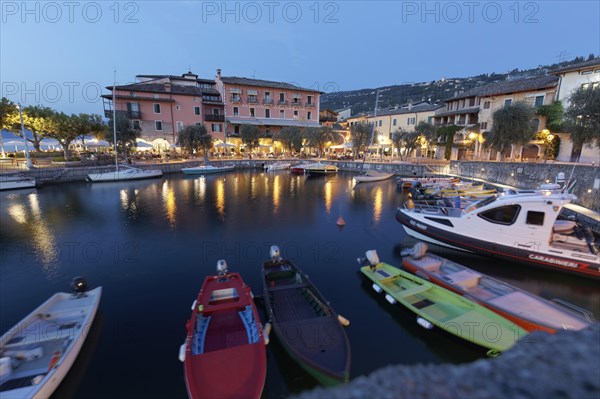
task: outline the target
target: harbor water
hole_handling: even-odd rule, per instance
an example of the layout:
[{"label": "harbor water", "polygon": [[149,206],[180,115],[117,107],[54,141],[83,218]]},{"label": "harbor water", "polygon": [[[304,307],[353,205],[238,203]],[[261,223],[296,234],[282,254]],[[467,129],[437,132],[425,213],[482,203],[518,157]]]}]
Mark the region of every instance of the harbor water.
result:
[{"label": "harbor water", "polygon": [[[261,304],[260,267],[269,255],[269,246],[278,245],[284,255],[305,271],[338,312],[351,321],[347,331],[352,348],[352,379],[391,364],[464,363],[485,357],[486,352],[439,331],[420,328],[414,315],[397,305],[391,305],[362,278],[356,259],[372,248],[377,250],[381,261],[400,266],[400,251],[414,243],[393,216],[406,197],[393,180],[355,185],[351,172],[319,177],[291,175],[286,171],[268,172],[249,170],[230,174],[187,177],[179,175],[144,181],[105,183],[70,183],[0,193],[0,328],[2,335],[56,291],[67,291],[72,277],[84,276],[91,287],[103,286],[103,295],[96,319],[79,358],[53,397],[102,398],[186,398],[182,364],[177,358],[192,304],[206,275],[214,273],[217,260],[226,259],[230,271],[240,272]],[[429,245],[431,251],[546,298],[561,298],[600,316],[600,286],[595,281]],[[273,336],[268,348],[268,369],[263,398],[279,398],[317,386],[317,382],[294,363]],[[341,216],[345,222],[344,228],[335,224]]]}]

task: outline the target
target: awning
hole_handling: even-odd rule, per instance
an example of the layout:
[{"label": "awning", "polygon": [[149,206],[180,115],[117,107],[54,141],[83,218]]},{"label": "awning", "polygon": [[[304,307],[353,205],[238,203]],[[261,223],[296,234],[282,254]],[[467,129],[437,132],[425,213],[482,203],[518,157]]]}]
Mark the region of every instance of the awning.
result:
[{"label": "awning", "polygon": [[253,89],[248,89],[247,92],[248,95],[258,95],[258,91]]},{"label": "awning", "polygon": [[232,93],[236,93],[240,94],[241,93],[241,89],[239,88],[230,88],[230,92]]},{"label": "awning", "polygon": [[270,118],[254,118],[232,117],[227,117],[227,122],[233,124],[242,124],[264,126],[278,126],[283,127],[287,126],[306,127],[320,127],[320,123],[316,122],[301,120],[290,119]]}]

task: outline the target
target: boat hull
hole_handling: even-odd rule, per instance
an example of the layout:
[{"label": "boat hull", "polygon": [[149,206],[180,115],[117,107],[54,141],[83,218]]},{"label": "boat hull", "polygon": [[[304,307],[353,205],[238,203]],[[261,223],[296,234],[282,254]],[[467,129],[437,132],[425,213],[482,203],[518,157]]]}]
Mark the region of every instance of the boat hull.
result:
[{"label": "boat hull", "polygon": [[369,266],[362,267],[361,272],[370,280],[386,293],[386,300],[391,303],[389,297],[431,324],[453,335],[484,348],[497,352],[503,352],[510,348],[520,339],[526,335],[525,331],[510,321],[482,306],[453,292],[429,282],[421,278],[384,263],[379,263],[373,267]]},{"label": "boat hull", "polygon": [[[60,293],[56,294],[35,310],[12,329],[0,338],[0,357],[4,357],[12,352],[20,352],[35,351],[39,348],[40,357],[26,361],[12,371],[14,378],[27,379],[28,385],[19,384],[18,388],[8,390],[4,389],[5,384],[10,383],[10,379],[4,383],[0,390],[0,397],[5,398],[49,398],[67,374],[75,361],[86,339],[96,314],[103,289],[99,287],[88,292],[83,296],[77,297],[67,293]],[[44,376],[38,384],[33,385],[30,381],[37,376]],[[42,364],[35,366],[27,364],[42,363],[45,369],[40,368]],[[32,334],[32,331],[43,332],[40,334]]]},{"label": "boat hull", "polygon": [[[398,209],[396,213],[396,218],[403,226],[408,234],[418,239],[462,250],[500,258],[512,262],[516,261],[522,264],[556,270],[582,276],[600,279],[600,265],[592,260],[592,256],[589,256],[590,260],[586,260],[586,254],[580,254],[581,259],[573,259],[533,250],[534,246],[527,247],[522,245],[504,245],[498,242],[487,241],[474,236],[463,235],[435,225],[445,226],[443,224],[434,222],[427,222],[411,216],[411,213]],[[437,217],[441,220],[454,220],[450,218]]]},{"label": "boat hull", "polygon": [[121,181],[138,180],[162,177],[163,175],[162,170],[142,170],[131,172],[128,169],[123,171],[118,171],[93,174],[88,174],[87,180],[91,182],[110,182]]},{"label": "boat hull", "polygon": [[349,381],[350,357],[350,344],[344,329],[339,322],[337,313],[333,310],[305,274],[287,260],[283,263],[275,264],[267,261],[263,267],[263,290],[266,309],[276,335],[287,353],[305,370],[322,384],[328,387]]},{"label": "boat hull", "polygon": [[25,180],[1,181],[0,179],[0,191],[9,190],[25,189],[30,188],[35,188],[36,184],[36,180]]},{"label": "boat hull", "polygon": [[233,164],[232,166],[221,167],[207,168],[198,167],[194,168],[182,168],[181,170],[184,174],[189,175],[197,175],[210,174],[226,172],[230,171],[234,169],[234,168]]}]

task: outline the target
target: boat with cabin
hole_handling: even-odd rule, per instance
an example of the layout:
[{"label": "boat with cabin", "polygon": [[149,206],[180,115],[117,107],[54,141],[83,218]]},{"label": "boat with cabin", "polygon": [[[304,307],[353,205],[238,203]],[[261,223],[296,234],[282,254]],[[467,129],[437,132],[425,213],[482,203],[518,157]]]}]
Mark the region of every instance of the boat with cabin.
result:
[{"label": "boat with cabin", "polygon": [[596,238],[587,228],[573,221],[559,218],[561,209],[577,199],[573,194],[541,190],[522,191],[493,196],[476,202],[465,208],[440,205],[414,205],[411,209],[406,204],[396,210],[396,219],[401,223],[407,234],[417,239],[448,247],[505,259],[512,263],[517,262],[571,273],[586,277],[600,278],[600,257]]},{"label": "boat with cabin", "polygon": [[232,171],[235,167],[235,165],[220,165],[207,164],[194,167],[182,168],[181,171],[186,175],[194,175],[211,174]]}]

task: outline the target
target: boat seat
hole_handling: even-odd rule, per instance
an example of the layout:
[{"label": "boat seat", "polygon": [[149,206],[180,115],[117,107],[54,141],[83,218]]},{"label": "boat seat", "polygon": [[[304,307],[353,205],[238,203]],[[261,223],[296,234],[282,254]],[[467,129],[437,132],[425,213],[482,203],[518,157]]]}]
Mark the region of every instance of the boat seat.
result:
[{"label": "boat seat", "polygon": [[444,275],[444,279],[464,289],[468,289],[476,287],[478,285],[481,275],[477,273],[470,270],[463,270],[458,272],[452,273],[445,276]]},{"label": "boat seat", "polygon": [[193,355],[202,354],[204,351],[204,344],[207,331],[211,316],[205,317],[199,316],[197,320],[197,325],[196,332],[194,335],[192,345],[192,351],[191,351]]},{"label": "boat seat", "polygon": [[426,270],[429,272],[435,273],[439,272],[442,263],[441,261],[429,256],[426,256],[422,258],[417,260],[418,259],[413,259],[409,262],[417,266]]},{"label": "boat seat", "polygon": [[396,295],[400,297],[406,297],[417,294],[418,293],[426,291],[430,289],[430,287],[426,285],[420,285],[398,292]]}]

